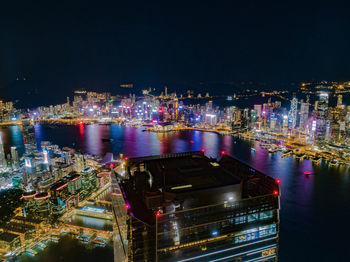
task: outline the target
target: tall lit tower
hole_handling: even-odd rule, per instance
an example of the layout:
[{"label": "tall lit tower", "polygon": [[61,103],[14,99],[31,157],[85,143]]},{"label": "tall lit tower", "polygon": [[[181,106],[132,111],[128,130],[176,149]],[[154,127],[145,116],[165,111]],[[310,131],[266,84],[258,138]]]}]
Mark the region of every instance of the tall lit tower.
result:
[{"label": "tall lit tower", "polygon": [[328,105],[329,97],[328,93],[322,92],[319,96],[318,104],[316,113],[317,113],[316,135],[316,138],[319,140],[323,140],[325,139],[326,129],[328,114]]},{"label": "tall lit tower", "polygon": [[305,128],[308,122],[309,114],[309,103],[307,102],[303,102],[302,100],[300,108],[300,120],[299,127],[303,129],[304,128]]},{"label": "tall lit tower", "polygon": [[337,105],[339,108],[342,104],[342,100],[343,96],[342,95],[338,95],[337,100]]},{"label": "tall lit tower", "polygon": [[298,101],[296,97],[293,97],[292,101],[291,102],[291,108],[289,113],[290,115],[291,127],[294,128],[296,127],[297,119],[297,111]]},{"label": "tall lit tower", "polygon": [[2,167],[6,167],[7,164],[4,151],[4,148],[2,136],[2,132],[0,132],[0,163]]}]

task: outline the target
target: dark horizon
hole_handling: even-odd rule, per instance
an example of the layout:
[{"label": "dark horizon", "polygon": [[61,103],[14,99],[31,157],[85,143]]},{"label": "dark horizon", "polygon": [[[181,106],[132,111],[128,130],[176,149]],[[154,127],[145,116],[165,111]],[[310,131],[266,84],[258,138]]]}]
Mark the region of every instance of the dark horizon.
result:
[{"label": "dark horizon", "polygon": [[[146,3],[135,3],[131,5],[124,3],[112,2],[108,4],[91,4],[84,1],[62,2],[57,5],[51,5],[46,2],[34,3],[16,1],[12,3],[6,3],[2,8],[4,12],[0,19],[2,25],[0,55],[0,86],[4,97],[22,96],[29,89],[46,101],[54,101],[53,98],[69,96],[75,89],[86,89],[100,91],[109,91],[122,83],[136,83],[141,89],[150,86],[160,88],[165,85],[175,88],[198,86],[202,83],[223,83],[249,81],[266,83],[271,86],[306,81],[335,80],[350,80],[350,55],[348,48],[350,41],[350,21],[345,8],[324,2],[312,3],[269,1],[248,1],[236,3],[228,2],[216,3],[212,2],[168,3],[153,5]],[[16,84],[16,78],[26,78],[31,84]],[[215,92],[228,92],[213,86],[204,91]]]}]

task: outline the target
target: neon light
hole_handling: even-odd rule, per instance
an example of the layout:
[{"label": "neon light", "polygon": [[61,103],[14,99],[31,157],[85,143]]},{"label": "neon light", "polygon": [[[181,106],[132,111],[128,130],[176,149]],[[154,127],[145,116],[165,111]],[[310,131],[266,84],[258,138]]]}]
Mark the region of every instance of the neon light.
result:
[{"label": "neon light", "polygon": [[106,172],[108,171],[104,171],[97,174],[98,177],[102,177],[106,175],[110,175],[110,171]]},{"label": "neon light", "polygon": [[220,258],[213,260],[210,261],[215,262],[225,260],[229,258],[232,258],[237,256],[246,254],[248,257],[248,255],[252,255],[257,253],[261,253],[260,252],[270,248],[272,247],[276,247],[276,245],[275,244],[268,246],[257,249],[256,248],[253,252],[247,251],[232,255]]},{"label": "neon light", "polygon": [[42,197],[34,197],[35,200],[44,200],[49,198],[50,196],[50,194],[47,195]]},{"label": "neon light", "polygon": [[29,195],[24,196],[26,195],[22,195],[22,199],[23,197],[25,199],[34,197],[36,194],[37,193],[33,193],[35,194]]},{"label": "neon light", "polygon": [[226,249],[213,252],[197,256],[178,261],[179,262],[184,262],[193,260],[209,256],[213,255],[218,254],[232,250],[234,250],[243,247],[252,245],[263,242],[270,240],[276,239],[276,237],[272,237],[270,238],[258,241],[254,241],[253,243],[249,243],[238,246],[233,247]]},{"label": "neon light", "polygon": [[66,183],[56,189],[56,191],[60,190],[64,188],[69,184]]},{"label": "neon light", "polygon": [[255,262],[262,261],[267,261],[265,260],[271,258],[276,257],[276,254],[274,254],[269,256],[256,258],[250,260],[246,260],[246,262],[253,262],[257,261]]},{"label": "neon light", "polygon": [[193,186],[190,184],[186,185],[179,186],[173,187],[171,187],[171,190],[176,190],[181,189],[190,188]]},{"label": "neon light", "polygon": [[72,182],[77,180],[77,179],[81,178],[81,175],[79,175],[79,176],[75,178],[72,180],[71,179]]}]

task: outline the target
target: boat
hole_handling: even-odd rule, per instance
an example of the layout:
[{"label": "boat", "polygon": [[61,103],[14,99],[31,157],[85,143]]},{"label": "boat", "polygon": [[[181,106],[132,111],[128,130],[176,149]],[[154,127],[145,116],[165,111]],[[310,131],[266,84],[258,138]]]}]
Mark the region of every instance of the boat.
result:
[{"label": "boat", "polygon": [[266,149],[270,148],[270,145],[265,143],[261,143],[260,146],[262,148]]},{"label": "boat", "polygon": [[282,155],[282,158],[285,158],[290,156],[291,155],[291,151],[288,151]]},{"label": "boat", "polygon": [[102,138],[102,142],[112,142],[113,140],[114,139],[108,138]]},{"label": "boat", "polygon": [[305,170],[304,175],[308,177],[311,176],[312,172],[308,171],[306,171]]},{"label": "boat", "polygon": [[272,148],[270,148],[268,149],[269,153],[275,153],[276,151],[276,149]]}]

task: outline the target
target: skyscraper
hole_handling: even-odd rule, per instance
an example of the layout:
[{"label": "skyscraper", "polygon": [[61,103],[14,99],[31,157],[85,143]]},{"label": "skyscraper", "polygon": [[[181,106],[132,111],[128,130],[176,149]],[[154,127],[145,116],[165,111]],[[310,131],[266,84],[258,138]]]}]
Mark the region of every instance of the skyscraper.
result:
[{"label": "skyscraper", "polygon": [[279,229],[279,181],[269,177],[233,158],[225,155],[218,161],[212,158],[208,158],[200,152],[185,152],[183,153],[128,159],[125,165],[125,180],[118,184],[116,175],[112,170],[112,198],[115,220],[118,224],[114,233],[114,247],[117,255],[114,261],[168,261],[277,261]]},{"label": "skyscraper", "polygon": [[327,121],[328,113],[328,103],[329,97],[328,93],[322,92],[319,96],[318,104],[316,112],[317,117],[316,132],[316,138],[321,141],[323,141],[325,138]]},{"label": "skyscraper", "polygon": [[342,95],[338,95],[337,100],[337,105],[338,107],[342,105],[342,98],[343,96]]},{"label": "skyscraper", "polygon": [[0,132],[0,163],[2,167],[6,167],[7,165],[4,149],[3,141],[2,136],[2,132]]},{"label": "skyscraper", "polygon": [[18,154],[16,146],[12,146],[11,149],[11,159],[14,161],[18,161]]},{"label": "skyscraper", "polygon": [[305,129],[308,123],[309,113],[309,103],[301,101],[300,113],[300,117],[299,128],[304,129]]},{"label": "skyscraper", "polygon": [[86,167],[84,155],[79,153],[77,153],[74,155],[75,159],[75,171],[80,172]]},{"label": "skyscraper", "polygon": [[297,109],[298,101],[296,97],[293,97],[292,101],[291,102],[291,108],[289,113],[290,115],[289,119],[291,124],[291,127],[294,128],[296,127],[297,119]]}]

